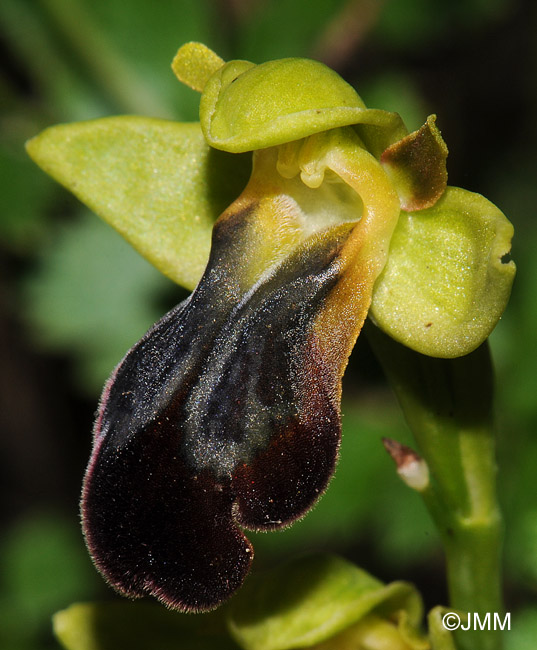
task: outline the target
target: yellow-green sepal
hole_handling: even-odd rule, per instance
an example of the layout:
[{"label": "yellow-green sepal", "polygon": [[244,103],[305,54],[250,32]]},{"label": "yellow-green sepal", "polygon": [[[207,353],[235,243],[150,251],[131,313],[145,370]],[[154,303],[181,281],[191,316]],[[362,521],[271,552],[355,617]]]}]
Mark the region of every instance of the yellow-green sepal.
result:
[{"label": "yellow-green sepal", "polygon": [[187,124],[149,118],[122,116],[56,126],[47,129],[27,143],[28,153],[41,168],[72,192],[83,202],[119,232],[147,259],[163,273],[179,284],[190,289],[195,287],[204,270],[209,255],[212,227],[217,217],[236,197],[247,182],[251,164],[249,156],[233,156],[211,149],[205,141],[198,123]]},{"label": "yellow-green sepal", "polygon": [[510,250],[513,227],[500,210],[484,197],[458,188],[449,187],[433,207],[413,213],[402,212],[391,241],[388,261],[375,286],[370,315],[379,327],[394,339],[419,352],[433,357],[452,358],[467,354],[479,346],[488,336],[501,316],[507,304],[515,271],[514,262],[504,260]]},{"label": "yellow-green sepal", "polygon": [[[355,90],[336,73],[320,62],[298,58],[287,58],[257,65],[244,61],[231,61],[217,70],[205,85],[200,104],[200,119],[203,132],[209,144],[213,147],[234,153],[266,148],[296,140],[337,127],[360,124],[370,125],[386,134],[381,138],[384,148],[407,133],[398,114],[376,109],[367,109]],[[376,140],[376,134],[370,133],[372,140]]]}]

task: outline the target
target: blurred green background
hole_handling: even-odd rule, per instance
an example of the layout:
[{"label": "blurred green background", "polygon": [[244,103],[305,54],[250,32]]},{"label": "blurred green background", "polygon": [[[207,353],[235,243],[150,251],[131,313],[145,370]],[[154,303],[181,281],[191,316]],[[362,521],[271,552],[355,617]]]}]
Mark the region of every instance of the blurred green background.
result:
[{"label": "blurred green background", "polygon": [[[506,519],[505,565],[507,610],[514,614],[507,650],[534,649],[537,635],[537,296],[537,226],[534,213],[537,202],[537,5],[530,0],[305,0],[0,0],[0,344],[0,647],[14,650],[58,648],[50,628],[50,614],[76,600],[115,598],[90,565],[79,530],[78,497],[85,465],[90,452],[92,420],[103,381],[124,353],[158,317],[185,295],[136,254],[116,234],[48,178],[25,157],[24,142],[48,125],[115,114],[141,114],[187,121],[196,120],[198,95],[176,82],[169,65],[179,45],[201,39],[224,58],[244,58],[256,62],[288,56],[309,56],[326,62],[352,83],[369,106],[399,111],[410,128],[416,128],[434,111],[450,152],[448,163],[450,183],[484,194],[505,212],[517,229],[512,254],[519,268],[510,306],[491,339],[497,374],[499,488]],[[344,382],[344,435],[340,465],[332,485],[315,511],[287,532],[255,536],[258,566],[266,566],[291,553],[321,548],[339,552],[384,580],[409,579],[418,585],[429,607],[446,600],[441,548],[420,500],[398,480],[379,439],[383,435],[409,442],[409,433],[365,341],[359,339]]]}]

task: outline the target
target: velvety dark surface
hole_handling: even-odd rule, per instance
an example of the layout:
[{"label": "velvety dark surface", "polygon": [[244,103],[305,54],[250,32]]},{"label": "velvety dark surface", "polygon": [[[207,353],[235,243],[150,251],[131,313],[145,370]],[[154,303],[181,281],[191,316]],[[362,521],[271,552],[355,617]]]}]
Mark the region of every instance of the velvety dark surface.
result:
[{"label": "velvety dark surface", "polygon": [[319,356],[315,320],[341,275],[337,257],[351,226],[338,226],[304,244],[251,288],[246,288],[239,274],[255,206],[223,219],[215,230],[211,258],[204,277],[191,297],[167,314],[126,356],[105,388],[95,431],[95,445],[84,488],[83,511],[86,539],[97,566],[115,588],[129,596],[153,595],[172,607],[197,611],[212,608],[234,592],[248,571],[254,552],[236,522],[249,529],[269,529],[283,526],[303,514],[315,502],[328,483],[336,460],[340,435],[338,394],[339,372]]}]

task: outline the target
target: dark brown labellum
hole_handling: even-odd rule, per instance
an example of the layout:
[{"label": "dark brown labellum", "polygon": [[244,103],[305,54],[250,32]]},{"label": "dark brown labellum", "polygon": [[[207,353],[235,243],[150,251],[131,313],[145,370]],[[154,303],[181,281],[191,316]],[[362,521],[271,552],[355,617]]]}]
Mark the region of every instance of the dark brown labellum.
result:
[{"label": "dark brown labellum", "polygon": [[245,288],[240,273],[254,205],[219,222],[215,228],[211,257],[206,272],[193,294],[159,321],[124,358],[105,387],[95,430],[94,448],[85,480],[82,508],[86,540],[96,565],[113,587],[129,597],[152,595],[171,607],[187,611],[203,611],[216,607],[240,586],[249,569],[254,551],[240,527],[255,530],[280,528],[294,521],[314,505],[333,473],[340,439],[339,396],[340,366],[321,357],[316,320],[342,273],[337,257],[352,227],[348,225],[335,227],[306,241],[281,263],[261,277],[254,286]]}]

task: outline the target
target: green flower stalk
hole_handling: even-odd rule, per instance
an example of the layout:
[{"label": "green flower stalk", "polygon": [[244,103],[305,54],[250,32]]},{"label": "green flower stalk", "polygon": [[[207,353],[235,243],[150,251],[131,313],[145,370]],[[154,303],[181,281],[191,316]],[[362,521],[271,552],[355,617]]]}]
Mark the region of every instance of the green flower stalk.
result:
[{"label": "green flower stalk", "polygon": [[[285,59],[257,65],[243,60],[226,63],[203,45],[191,42],[180,49],[172,66],[179,79],[201,93],[199,124],[179,124],[146,118],[120,117],[50,128],[27,145],[34,160],[107,220],[162,272],[194,292],[153,327],[116,368],[103,393],[82,501],[85,537],[97,567],[118,591],[133,598],[150,593],[171,607],[194,612],[212,609],[236,591],[249,569],[254,552],[243,531],[283,528],[305,514],[327,487],[337,459],[340,436],[341,377],[366,316],[391,339],[423,355],[450,359],[469,354],[485,341],[506,307],[515,268],[506,258],[513,228],[499,209],[481,196],[447,185],[447,149],[432,115],[419,130],[410,134],[396,113],[367,108],[351,86],[323,64],[305,59]],[[244,163],[252,157],[251,175],[241,193],[232,194],[244,177]]]}]

